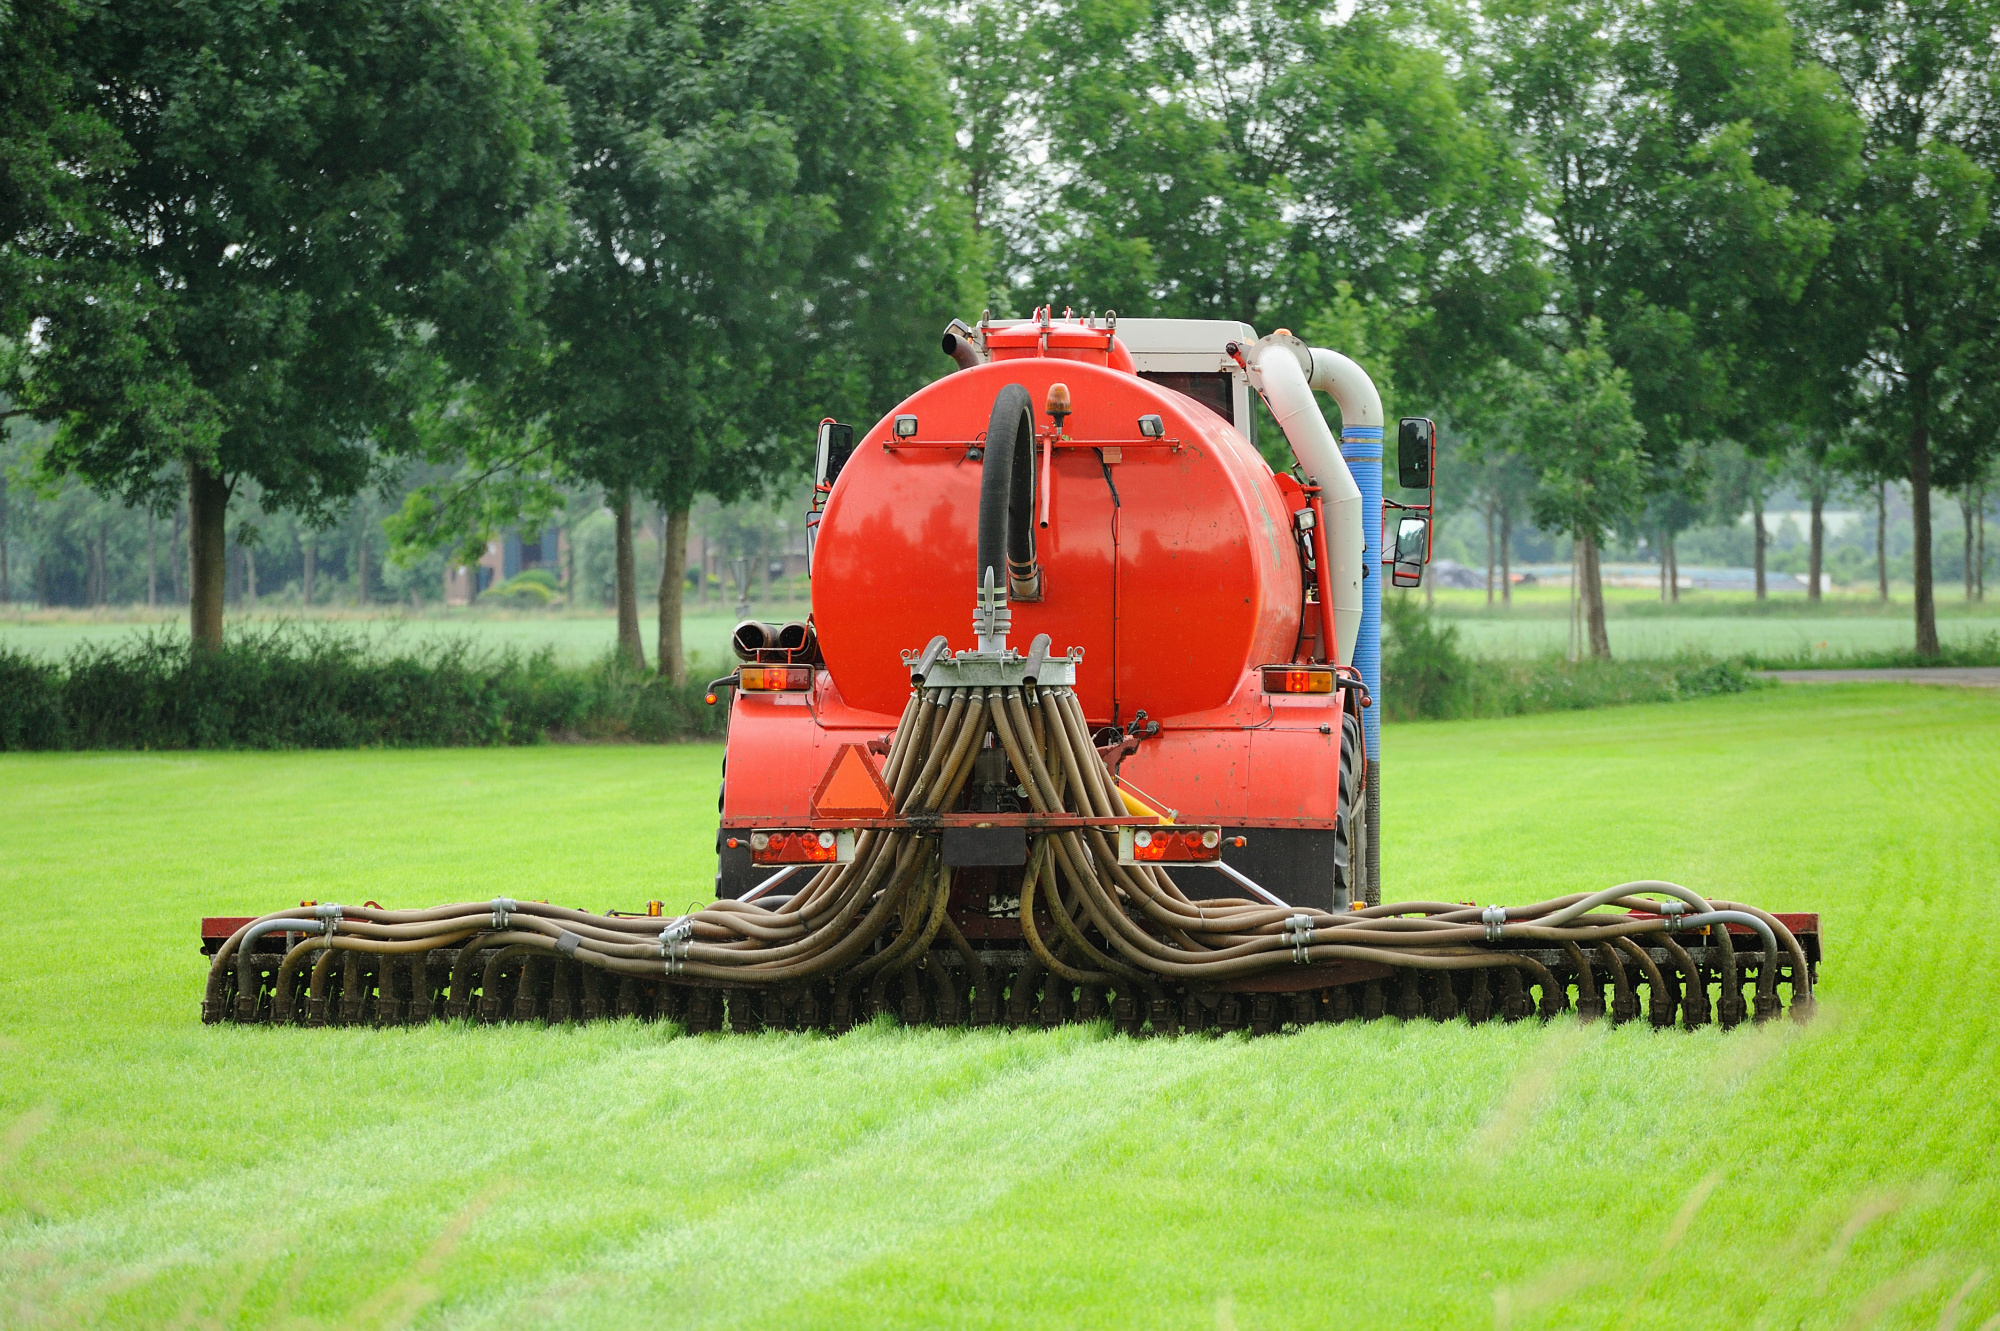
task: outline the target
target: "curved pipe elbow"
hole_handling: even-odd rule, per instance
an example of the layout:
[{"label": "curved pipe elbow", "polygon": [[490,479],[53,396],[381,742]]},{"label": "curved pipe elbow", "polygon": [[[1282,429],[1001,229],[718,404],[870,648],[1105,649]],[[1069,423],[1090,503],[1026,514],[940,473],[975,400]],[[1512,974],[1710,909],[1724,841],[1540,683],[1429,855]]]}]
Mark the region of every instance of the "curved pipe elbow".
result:
[{"label": "curved pipe elbow", "polygon": [[941,338],[941,349],[954,360],[960,369],[970,369],[986,363],[986,356],[974,340],[972,330],[960,320],[955,318],[948,325]]},{"label": "curved pipe elbow", "polygon": [[1383,428],[1384,418],[1380,395],[1370,377],[1356,362],[1342,354],[1323,348],[1313,347],[1306,352],[1310,363],[1308,378],[1311,389],[1328,393],[1340,407],[1344,427]]},{"label": "curved pipe elbow", "polygon": [[1290,346],[1280,342],[1267,342],[1254,350],[1259,389],[1304,472],[1320,487],[1328,504],[1358,497],[1360,492],[1319,409],[1297,353]]}]

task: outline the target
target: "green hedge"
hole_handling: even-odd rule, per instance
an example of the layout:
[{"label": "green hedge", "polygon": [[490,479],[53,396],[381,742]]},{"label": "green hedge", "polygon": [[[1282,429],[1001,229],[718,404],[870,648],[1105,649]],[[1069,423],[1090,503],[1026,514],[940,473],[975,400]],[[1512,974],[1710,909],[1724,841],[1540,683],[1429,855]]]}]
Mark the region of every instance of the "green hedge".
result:
[{"label": "green hedge", "polygon": [[677,685],[633,669],[613,656],[583,668],[560,666],[549,651],[527,655],[447,642],[400,654],[381,654],[359,637],[334,630],[282,627],[233,631],[219,651],[192,651],[186,641],[155,635],[78,648],[59,665],[0,648],[0,750],[280,748],[526,744],[561,739],[662,741],[721,736],[727,708],[704,705],[702,684]]},{"label": "green hedge", "polygon": [[1458,650],[1456,629],[1433,618],[1413,599],[1393,596],[1384,599],[1384,719],[1392,720],[1498,717],[1639,703],[1673,701],[1742,691],[1765,684],[1739,662],[1689,656],[1667,661],[1470,660]]}]

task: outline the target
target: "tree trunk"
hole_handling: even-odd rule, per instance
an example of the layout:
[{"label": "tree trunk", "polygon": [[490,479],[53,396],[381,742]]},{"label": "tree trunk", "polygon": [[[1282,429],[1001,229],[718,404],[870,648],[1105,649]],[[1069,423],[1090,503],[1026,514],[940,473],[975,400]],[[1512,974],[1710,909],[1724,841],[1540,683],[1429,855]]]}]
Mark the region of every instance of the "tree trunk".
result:
[{"label": "tree trunk", "polygon": [[1824,495],[1815,492],[1811,498],[1809,571],[1808,599],[1815,605],[1822,600],[1821,586],[1824,557]]},{"label": "tree trunk", "polygon": [[1878,598],[1883,604],[1889,601],[1889,583],[1886,558],[1886,480],[1879,480],[1877,488],[1878,521],[1877,526]]},{"label": "tree trunk", "polygon": [[1599,553],[1595,532],[1581,538],[1579,544],[1579,564],[1584,615],[1586,622],[1589,652],[1593,659],[1607,661],[1612,660],[1605,619],[1605,610],[1600,572]]},{"label": "tree trunk", "polygon": [[[1975,509],[1975,521],[1977,525],[1976,554],[1976,579],[1975,584],[1976,600],[1984,602],[1984,575],[1986,563],[1984,540],[1984,522],[1987,500],[1985,484],[1982,480],[1978,490],[1978,499]],[[0,548],[0,599],[5,599],[4,580],[4,548]]]},{"label": "tree trunk", "polygon": [[174,512],[169,550],[169,572],[175,605],[186,604],[188,599],[188,581],[185,575],[186,541],[186,504],[177,505]]},{"label": "tree trunk", "polygon": [[1973,487],[1969,483],[1961,488],[1960,499],[1963,533],[1964,593],[1966,602],[1971,603],[1974,598],[1973,543]]},{"label": "tree trunk", "polygon": [[573,606],[580,604],[579,590],[576,582],[575,565],[575,540],[574,525],[565,514],[565,520],[558,533],[559,548],[562,565],[561,584],[569,604]]},{"label": "tree trunk", "polygon": [[227,512],[231,486],[217,473],[192,459],[187,463],[189,522],[188,526],[190,626],[192,642],[199,648],[218,649],[222,646],[223,613],[226,584],[226,534]]},{"label": "tree trunk", "polygon": [[1679,599],[1677,540],[1675,533],[1669,533],[1667,540],[1667,554],[1669,565],[1669,585],[1671,602],[1677,604]]},{"label": "tree trunk", "polygon": [[1919,413],[1918,422],[1911,431],[1909,446],[1912,516],[1913,520],[1913,570],[1916,638],[1915,650],[1918,657],[1935,658],[1940,655],[1935,612],[1932,566],[1932,535],[1928,427]]},{"label": "tree trunk", "polygon": [[1503,505],[1500,512],[1500,534],[1499,539],[1501,590],[1503,606],[1511,609],[1511,511]]},{"label": "tree trunk", "polygon": [[147,602],[149,608],[156,607],[158,598],[156,543],[156,517],[150,506],[146,513]]},{"label": "tree trunk", "polygon": [[310,608],[313,602],[316,567],[316,541],[313,533],[307,532],[302,535],[301,544],[303,569],[302,576],[302,599],[304,607]]},{"label": "tree trunk", "polygon": [[629,491],[622,491],[613,497],[615,536],[615,591],[618,651],[637,669],[644,670],[646,666],[636,610],[636,576],[631,497]]},{"label": "tree trunk", "polygon": [[107,536],[108,519],[100,512],[93,548],[93,601],[96,606],[103,607],[108,603]]},{"label": "tree trunk", "polygon": [[1485,509],[1486,565],[1486,603],[1489,609],[1493,606],[1495,595],[1495,518],[1494,505],[1489,501]]},{"label": "tree trunk", "polygon": [[356,543],[357,560],[356,607],[365,607],[369,600],[368,525],[369,515],[364,505],[361,513]]},{"label": "tree trunk", "polygon": [[244,580],[245,601],[248,607],[254,608],[257,603],[257,574],[253,546],[245,543],[242,548],[244,565]]},{"label": "tree trunk", "polygon": [[1767,534],[1765,530],[1762,495],[1753,497],[1752,506],[1754,533],[1754,555],[1755,597],[1760,603],[1767,598],[1766,556]]},{"label": "tree trunk", "polygon": [[0,605],[11,601],[11,577],[8,554],[9,516],[9,496],[4,472],[0,472]]},{"label": "tree trunk", "polygon": [[662,565],[658,594],[657,662],[659,673],[677,685],[686,683],[686,663],[682,637],[682,618],[690,511],[684,508],[667,513],[663,524]]}]

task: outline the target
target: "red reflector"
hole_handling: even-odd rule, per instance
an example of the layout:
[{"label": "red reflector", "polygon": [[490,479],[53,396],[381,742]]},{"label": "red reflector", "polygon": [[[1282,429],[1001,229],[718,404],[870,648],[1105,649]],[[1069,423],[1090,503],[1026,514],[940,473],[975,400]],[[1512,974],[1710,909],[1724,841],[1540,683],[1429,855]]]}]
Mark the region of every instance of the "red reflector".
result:
[{"label": "red reflector", "polygon": [[749,838],[753,864],[766,865],[835,863],[842,861],[843,839],[851,840],[851,833],[828,831],[794,830],[753,831]]},{"label": "red reflector", "polygon": [[1301,694],[1331,694],[1334,687],[1334,673],[1331,669],[1311,667],[1288,667],[1272,666],[1262,668],[1263,690],[1270,693]]},{"label": "red reflector", "polygon": [[1141,863],[1184,863],[1213,861],[1220,858],[1221,833],[1218,827],[1165,827],[1121,829],[1121,850],[1129,846],[1129,861]]},{"label": "red reflector", "polygon": [[838,750],[813,794],[810,807],[815,818],[884,818],[894,812],[893,796],[881,779],[863,745],[845,744]]},{"label": "red reflector", "polygon": [[813,668],[800,666],[743,666],[739,673],[739,688],[745,691],[805,691],[811,689],[813,682]]}]

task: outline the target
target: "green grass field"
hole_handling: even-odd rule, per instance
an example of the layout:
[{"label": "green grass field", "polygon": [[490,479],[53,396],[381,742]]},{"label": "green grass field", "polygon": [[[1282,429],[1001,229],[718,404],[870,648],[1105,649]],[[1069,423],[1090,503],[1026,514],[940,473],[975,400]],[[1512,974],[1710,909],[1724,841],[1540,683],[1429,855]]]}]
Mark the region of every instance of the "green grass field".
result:
[{"label": "green grass field", "polygon": [[1645,1026],[1352,1024],[1277,1037],[1130,1041],[1096,1030],[681,1038],[660,1026],[279,1030],[199,1026],[195,917],[329,898],[407,905],[504,893],[601,907],[706,896],[718,750],[691,747],[0,757],[0,1327],[785,1326],[840,1327],[1960,1327],[2000,1326],[2000,968],[1984,918],[2000,901],[2000,698],[1972,689],[1824,686],[1516,720],[1392,727],[1385,739],[1386,874],[1392,894],[1515,901],[1652,874],[1781,909],[1821,909],[1831,954],[1814,1025],[1656,1033]]}]

